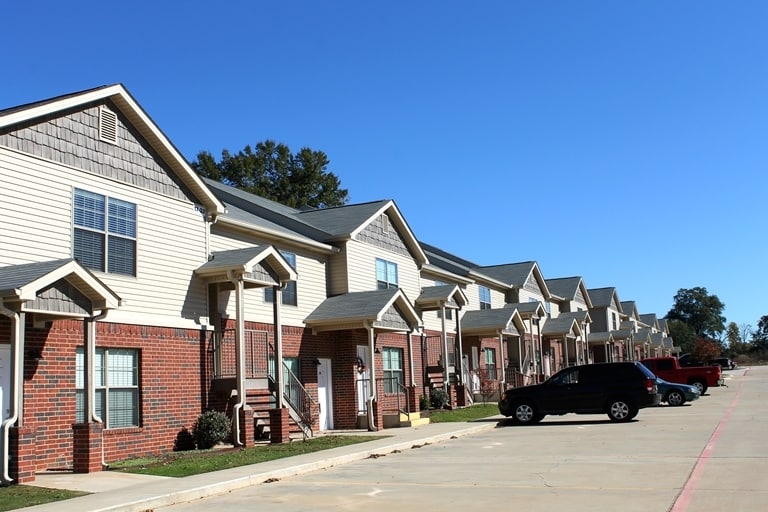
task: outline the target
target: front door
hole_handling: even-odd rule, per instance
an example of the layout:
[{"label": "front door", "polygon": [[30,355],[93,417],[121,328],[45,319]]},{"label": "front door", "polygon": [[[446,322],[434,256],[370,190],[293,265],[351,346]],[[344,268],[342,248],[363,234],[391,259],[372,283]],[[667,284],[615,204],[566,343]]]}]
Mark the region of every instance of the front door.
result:
[{"label": "front door", "polygon": [[318,401],[320,410],[319,415],[320,430],[333,430],[333,424],[332,386],[331,359],[325,358],[318,358],[319,365],[317,366],[318,378]]}]

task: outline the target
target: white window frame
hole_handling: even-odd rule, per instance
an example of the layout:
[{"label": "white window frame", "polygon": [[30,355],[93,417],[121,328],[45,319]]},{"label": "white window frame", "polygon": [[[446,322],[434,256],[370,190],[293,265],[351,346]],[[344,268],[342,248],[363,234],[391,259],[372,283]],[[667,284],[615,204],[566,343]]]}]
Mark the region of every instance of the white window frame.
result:
[{"label": "white window frame", "polygon": [[[138,349],[114,348],[106,348],[96,347],[94,366],[95,394],[93,398],[95,412],[105,423],[105,428],[110,429],[140,427],[140,419],[139,353]],[[85,360],[83,347],[77,347],[76,356],[76,423],[86,423],[84,405]],[[120,364],[128,360],[130,365]]]},{"label": "white window frame", "polygon": [[376,258],[375,262],[376,268],[376,277],[377,289],[381,290],[384,289],[399,288],[398,279],[398,267],[397,263],[380,258]]},{"label": "white window frame", "polygon": [[122,275],[137,276],[137,252],[138,208],[135,203],[83,189],[73,188],[73,196],[72,215],[73,227],[72,246],[73,256],[86,267],[95,271]]}]

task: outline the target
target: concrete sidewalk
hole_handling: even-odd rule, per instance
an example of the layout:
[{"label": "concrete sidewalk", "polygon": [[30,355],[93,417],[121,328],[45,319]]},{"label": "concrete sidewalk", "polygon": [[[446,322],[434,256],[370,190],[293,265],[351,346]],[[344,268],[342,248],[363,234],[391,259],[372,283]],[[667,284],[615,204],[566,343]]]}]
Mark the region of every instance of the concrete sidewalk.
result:
[{"label": "concrete sidewalk", "polygon": [[495,416],[487,419],[471,422],[445,423],[433,423],[417,427],[395,428],[373,433],[361,432],[352,435],[383,435],[388,437],[363,443],[246,466],[181,478],[158,477],[109,471],[88,474],[56,473],[38,474],[33,485],[42,487],[85,491],[93,493],[82,497],[21,509],[25,512],[49,511],[64,512],[68,511],[87,512],[107,511],[142,512],[178,503],[194,500],[275,479],[281,479],[370,457],[383,455],[424,445],[442,442],[457,437],[495,428],[502,416]]}]

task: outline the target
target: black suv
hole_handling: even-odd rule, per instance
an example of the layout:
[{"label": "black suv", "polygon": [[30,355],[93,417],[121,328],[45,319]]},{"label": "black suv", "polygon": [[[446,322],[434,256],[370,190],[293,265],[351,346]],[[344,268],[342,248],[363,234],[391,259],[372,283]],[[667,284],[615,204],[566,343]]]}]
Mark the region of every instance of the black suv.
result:
[{"label": "black suv", "polygon": [[659,405],[661,398],[656,383],[656,376],[639,362],[617,362],[615,363],[601,363],[569,367],[560,371],[544,382],[540,384],[508,389],[502,395],[498,405],[501,414],[512,417],[513,422],[519,424],[532,424],[541,421],[545,415],[561,415],[569,413],[585,414],[606,413],[612,421],[629,421],[637,415],[639,409]]}]

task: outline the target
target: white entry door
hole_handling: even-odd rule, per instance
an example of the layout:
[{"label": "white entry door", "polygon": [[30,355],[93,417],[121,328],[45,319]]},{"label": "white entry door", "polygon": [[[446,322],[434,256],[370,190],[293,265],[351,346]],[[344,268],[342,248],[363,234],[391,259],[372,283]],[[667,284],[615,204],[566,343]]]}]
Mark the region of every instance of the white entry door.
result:
[{"label": "white entry door", "polygon": [[0,344],[0,408],[0,421],[7,419],[10,415],[10,398],[11,376],[10,344]]},{"label": "white entry door", "polygon": [[317,366],[318,378],[318,401],[320,409],[319,419],[320,425],[320,430],[333,430],[333,424],[332,384],[331,359],[323,358],[318,359],[320,364]]}]

